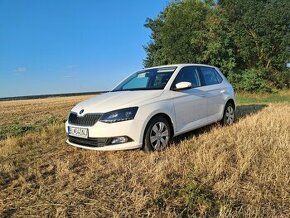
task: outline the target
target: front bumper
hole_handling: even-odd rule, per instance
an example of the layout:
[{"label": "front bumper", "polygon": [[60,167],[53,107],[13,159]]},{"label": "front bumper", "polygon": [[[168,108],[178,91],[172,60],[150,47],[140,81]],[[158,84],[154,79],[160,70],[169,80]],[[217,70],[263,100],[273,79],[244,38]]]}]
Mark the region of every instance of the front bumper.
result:
[{"label": "front bumper", "polygon": [[[87,126],[78,126],[69,124],[66,122],[65,126],[67,135],[68,133],[68,126],[74,127],[87,128],[90,136],[86,139],[75,137],[68,136],[67,143],[74,146],[94,150],[121,150],[134,149],[141,148],[143,139],[143,135],[144,127],[143,128],[144,121],[134,119],[132,120],[114,123],[109,123],[97,122],[95,125],[86,127]],[[119,144],[108,144],[107,138],[108,139],[120,136],[127,136],[132,140],[128,142]]]},{"label": "front bumper", "polygon": [[71,145],[76,147],[88,149],[92,150],[105,151],[109,151],[124,150],[137,149],[141,147],[143,145],[139,145],[133,142],[124,143],[124,144],[107,145],[102,147],[96,147],[86,146],[70,142],[68,139],[66,142]]}]

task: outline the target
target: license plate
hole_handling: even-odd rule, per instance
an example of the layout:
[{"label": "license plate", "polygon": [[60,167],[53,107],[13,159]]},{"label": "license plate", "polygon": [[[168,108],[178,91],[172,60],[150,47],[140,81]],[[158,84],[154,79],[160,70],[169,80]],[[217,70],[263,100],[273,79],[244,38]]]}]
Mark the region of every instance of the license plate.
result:
[{"label": "license plate", "polygon": [[83,138],[88,138],[88,130],[87,128],[71,127],[69,125],[68,130],[68,134],[72,136]]}]

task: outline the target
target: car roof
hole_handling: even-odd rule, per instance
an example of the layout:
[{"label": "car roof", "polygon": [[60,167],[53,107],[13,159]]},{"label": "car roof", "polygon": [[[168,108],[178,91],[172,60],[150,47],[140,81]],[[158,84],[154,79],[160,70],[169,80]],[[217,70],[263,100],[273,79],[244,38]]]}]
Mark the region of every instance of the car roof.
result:
[{"label": "car roof", "polygon": [[152,69],[158,68],[169,67],[178,67],[193,66],[202,66],[215,68],[215,66],[204,64],[188,63],[181,63],[183,64],[178,64],[164,65],[156,66],[148,68],[146,68],[143,70]]}]

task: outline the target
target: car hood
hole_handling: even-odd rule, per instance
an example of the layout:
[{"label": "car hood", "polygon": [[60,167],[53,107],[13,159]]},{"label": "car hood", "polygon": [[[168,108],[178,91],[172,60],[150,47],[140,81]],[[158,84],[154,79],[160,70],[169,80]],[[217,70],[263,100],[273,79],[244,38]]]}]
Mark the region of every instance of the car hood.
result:
[{"label": "car hood", "polygon": [[114,110],[130,107],[136,106],[140,106],[145,104],[160,96],[163,92],[163,90],[143,90],[141,91],[127,91],[109,92],[102,94],[96,96],[92,98],[79,103],[71,110],[77,113],[81,110],[84,110],[84,114],[89,113],[103,113],[108,112]]}]

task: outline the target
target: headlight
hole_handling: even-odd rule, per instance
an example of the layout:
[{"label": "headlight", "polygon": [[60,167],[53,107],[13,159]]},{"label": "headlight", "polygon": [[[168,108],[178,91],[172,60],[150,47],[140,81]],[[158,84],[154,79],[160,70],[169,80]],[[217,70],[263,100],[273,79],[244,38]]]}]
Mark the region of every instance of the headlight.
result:
[{"label": "headlight", "polygon": [[106,123],[112,123],[124,121],[129,120],[135,119],[134,118],[138,109],[138,107],[130,107],[132,108],[127,108],[113,111],[105,113],[102,115],[99,121]]}]

